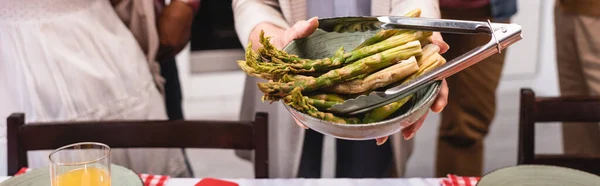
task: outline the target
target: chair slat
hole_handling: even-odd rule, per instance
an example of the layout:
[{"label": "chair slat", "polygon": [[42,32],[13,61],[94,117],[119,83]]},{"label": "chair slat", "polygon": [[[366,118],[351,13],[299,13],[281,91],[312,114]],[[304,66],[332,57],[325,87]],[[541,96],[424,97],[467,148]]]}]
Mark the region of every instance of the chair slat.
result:
[{"label": "chair slat", "polygon": [[534,139],[535,135],[534,124],[541,122],[600,122],[600,96],[593,97],[589,96],[585,97],[535,97],[534,92],[530,89],[521,89],[521,96],[519,133],[518,164],[538,164],[562,166],[576,169],[600,175],[600,155],[538,155],[534,154],[535,144]]},{"label": "chair slat", "polygon": [[25,125],[25,116],[21,114],[12,114],[7,120],[7,127],[8,171],[9,175],[13,175],[22,167],[27,167],[27,150],[44,150],[55,149],[65,145],[81,142],[98,142],[106,144],[112,148],[210,148],[254,150],[256,159],[255,168],[257,178],[268,178],[268,113],[257,113],[253,122],[247,121],[171,121],[162,120],[158,121],[95,121],[73,122],[30,123]]},{"label": "chair slat", "polygon": [[558,98],[540,98],[536,99],[535,106],[536,110],[535,121],[538,122],[551,122],[555,121],[572,122],[596,122],[600,121],[600,97],[589,98],[589,97],[582,98],[576,97],[560,97]]},{"label": "chair slat", "polygon": [[93,123],[89,122],[83,123],[59,123],[37,124],[28,124],[22,131],[22,136],[36,136],[29,138],[24,138],[22,146],[29,150],[36,150],[55,149],[57,144],[64,145],[85,141],[91,141],[104,143],[108,145],[112,148],[136,148],[140,147],[157,148],[185,147],[188,148],[215,148],[238,149],[253,149],[253,128],[251,123],[242,124],[225,122],[212,122],[208,121],[204,122],[186,121],[150,121],[146,122],[127,122]]}]

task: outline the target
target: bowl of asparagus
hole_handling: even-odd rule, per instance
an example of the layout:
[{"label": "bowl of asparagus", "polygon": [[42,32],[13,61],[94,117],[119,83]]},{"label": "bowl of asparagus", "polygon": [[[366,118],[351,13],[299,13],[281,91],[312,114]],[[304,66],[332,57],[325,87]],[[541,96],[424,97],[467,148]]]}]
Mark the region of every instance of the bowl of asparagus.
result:
[{"label": "bowl of asparagus", "polygon": [[[440,48],[430,43],[432,32],[412,30],[379,30],[367,29],[361,30],[365,26],[345,25],[339,28],[345,32],[327,32],[318,29],[309,37],[293,41],[281,50],[270,44],[270,38],[261,33],[260,42],[261,46],[257,51],[253,51],[250,43],[246,52],[245,60],[238,60],[239,67],[249,75],[269,80],[258,84],[258,88],[264,93],[263,101],[275,102],[280,101],[296,120],[318,132],[338,138],[350,140],[367,140],[390,135],[415,122],[427,112],[440,90],[441,82],[437,82],[397,101],[362,114],[349,116],[338,114],[328,111],[330,107],[361,95],[369,94],[373,90],[381,89],[407,82],[432,69],[445,63],[445,59],[439,54]],[[417,9],[405,15],[418,17],[421,11]]]}]

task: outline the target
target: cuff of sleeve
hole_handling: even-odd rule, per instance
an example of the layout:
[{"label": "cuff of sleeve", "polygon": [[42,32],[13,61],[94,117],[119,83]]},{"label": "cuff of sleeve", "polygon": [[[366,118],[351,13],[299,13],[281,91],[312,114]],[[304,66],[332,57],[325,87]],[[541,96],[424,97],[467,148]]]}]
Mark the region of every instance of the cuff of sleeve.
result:
[{"label": "cuff of sleeve", "polygon": [[261,23],[270,23],[276,26],[286,29],[290,27],[277,10],[272,7],[262,4],[245,4],[235,10],[235,25],[237,34],[241,44],[245,47],[248,45],[250,34],[257,25]]}]

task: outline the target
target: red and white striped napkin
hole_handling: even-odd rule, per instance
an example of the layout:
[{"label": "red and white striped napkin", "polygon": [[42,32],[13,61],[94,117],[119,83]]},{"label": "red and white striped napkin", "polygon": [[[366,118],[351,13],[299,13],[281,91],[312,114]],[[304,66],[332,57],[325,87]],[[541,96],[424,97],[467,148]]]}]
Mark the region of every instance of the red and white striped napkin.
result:
[{"label": "red and white striped napkin", "polygon": [[15,176],[18,175],[23,174],[32,170],[28,168],[21,168],[15,175]]},{"label": "red and white striped napkin", "polygon": [[139,175],[140,177],[144,183],[144,186],[162,186],[166,185],[167,182],[170,177],[168,176],[158,175],[140,174]]},{"label": "red and white striped napkin", "polygon": [[[142,180],[144,184],[144,186],[165,186],[170,176],[157,175],[143,174],[139,174],[139,175]],[[15,175],[15,176],[23,174],[30,171],[32,170],[29,168],[21,168]]]},{"label": "red and white striped napkin", "polygon": [[447,178],[443,178],[441,181],[441,185],[444,186],[475,186],[479,180],[481,178],[479,177],[467,177],[459,176],[451,174],[449,174],[448,173]]}]

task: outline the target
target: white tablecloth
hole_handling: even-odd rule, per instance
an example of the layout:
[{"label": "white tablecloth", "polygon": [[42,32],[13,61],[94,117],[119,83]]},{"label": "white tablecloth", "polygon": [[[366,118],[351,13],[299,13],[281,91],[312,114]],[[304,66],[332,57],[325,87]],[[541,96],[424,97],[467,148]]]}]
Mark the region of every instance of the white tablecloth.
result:
[{"label": "white tablecloth", "polygon": [[[237,183],[240,186],[440,186],[440,179],[434,178],[406,178],[404,179],[222,179]],[[190,178],[186,179],[178,178],[168,180],[167,186],[192,186],[200,181],[200,178]]]},{"label": "white tablecloth", "polygon": [[[234,182],[242,186],[440,186],[440,179],[436,178],[401,178],[399,179],[222,179],[225,180]],[[172,178],[167,181],[167,186],[193,186],[201,180],[201,178]],[[0,177],[0,182],[1,182],[11,177]]]}]

